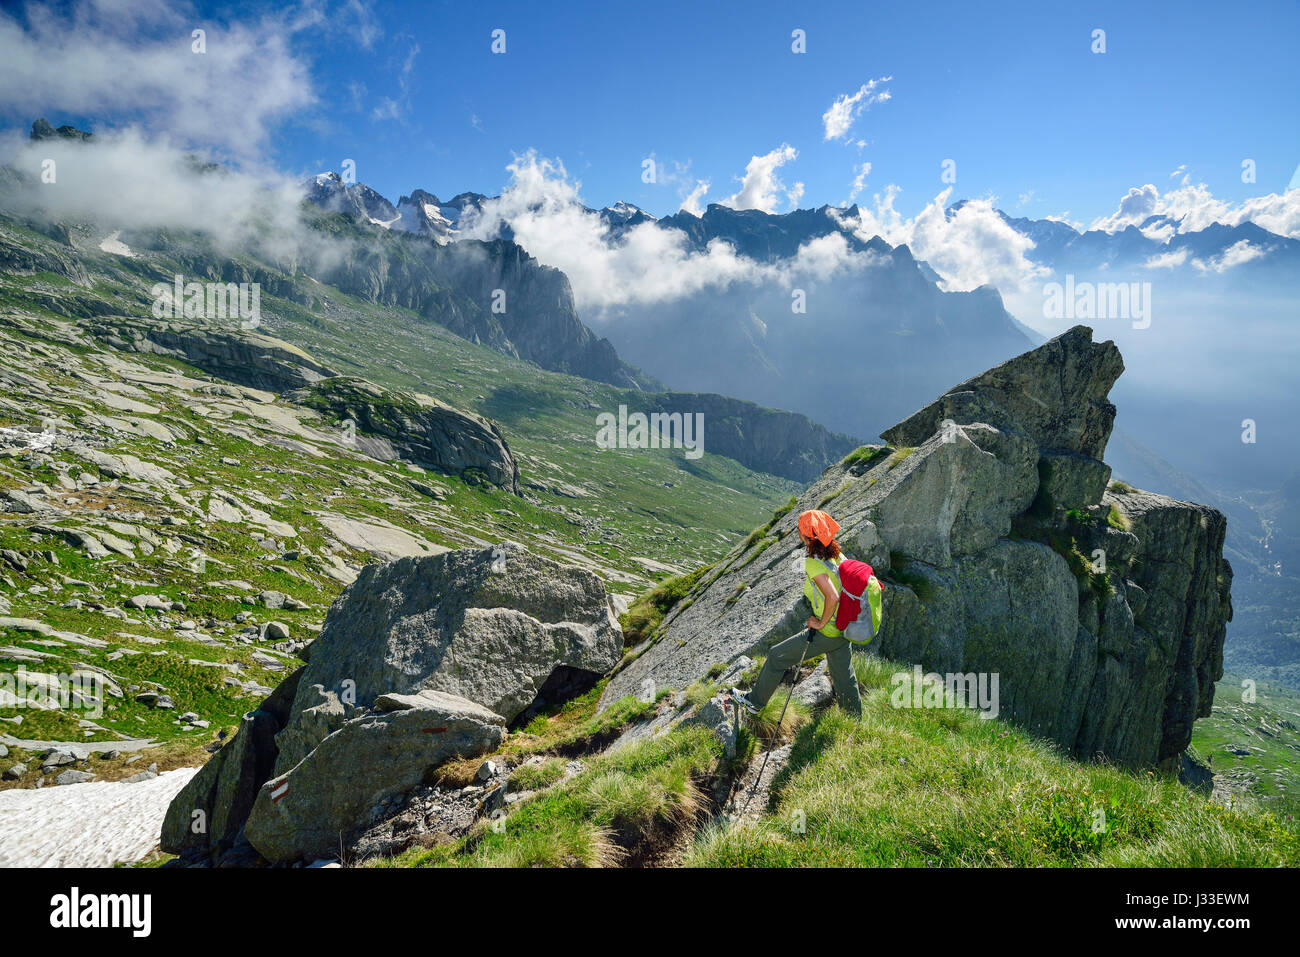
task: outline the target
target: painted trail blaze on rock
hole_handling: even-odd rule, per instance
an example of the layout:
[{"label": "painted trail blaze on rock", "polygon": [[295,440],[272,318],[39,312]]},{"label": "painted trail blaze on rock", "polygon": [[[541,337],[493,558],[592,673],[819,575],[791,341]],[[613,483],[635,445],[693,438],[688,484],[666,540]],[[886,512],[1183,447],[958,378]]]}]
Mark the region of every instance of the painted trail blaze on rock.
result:
[{"label": "painted trail blaze on rock", "polygon": [[[479,755],[497,746],[505,736],[502,717],[466,699],[436,691],[425,691],[413,696],[416,705],[399,710],[369,714],[349,721],[322,741],[301,763],[261,787],[244,830],[253,847],[270,861],[285,861],[332,853],[366,821],[367,812],[377,803],[415,787],[428,769],[450,757]],[[441,729],[439,734],[428,734],[433,727]]]},{"label": "painted trail blaze on rock", "polygon": [[840,541],[851,556],[868,560],[885,579],[886,620],[877,647],[887,657],[942,673],[998,673],[1001,715],[1053,740],[1079,758],[1103,757],[1125,765],[1172,765],[1190,741],[1192,721],[1210,712],[1230,611],[1231,568],[1222,555],[1226,519],[1211,508],[1108,485],[1111,471],[1102,459],[1117,411],[1107,397],[1124,364],[1113,342],[1093,343],[1091,329],[1079,326],[956,387],[882,435],[895,448],[876,457],[854,457],[828,469],[761,540],[737,547],[665,621],[661,638],[609,682],[601,706],[643,687],[683,688],[716,665],[759,652],[798,630],[809,612],[802,597],[801,546],[794,526],[800,511],[821,506],[841,523]]}]

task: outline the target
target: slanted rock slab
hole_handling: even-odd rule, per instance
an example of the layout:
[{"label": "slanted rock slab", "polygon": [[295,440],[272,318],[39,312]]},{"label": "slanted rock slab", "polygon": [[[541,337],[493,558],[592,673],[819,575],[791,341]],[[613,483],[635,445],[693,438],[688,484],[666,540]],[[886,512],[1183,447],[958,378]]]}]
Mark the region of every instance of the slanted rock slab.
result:
[{"label": "slanted rock slab", "polygon": [[375,704],[378,696],[412,695],[427,689],[465,697],[512,721],[550,687],[590,686],[616,664],[622,655],[622,633],[610,610],[603,583],[591,572],[553,562],[511,542],[491,549],[466,549],[367,567],[330,609],[297,692],[289,725],[277,738],[281,754],[276,769],[279,774],[301,761],[324,737]]},{"label": "slanted rock slab", "polygon": [[254,848],[271,862],[283,862],[336,852],[339,844],[370,823],[371,808],[418,785],[426,771],[454,756],[468,757],[485,753],[498,746],[505,736],[504,718],[465,698],[425,689],[414,697],[419,706],[365,715],[347,722],[324,740],[299,764],[265,783],[259,791],[245,828],[245,835]]}]

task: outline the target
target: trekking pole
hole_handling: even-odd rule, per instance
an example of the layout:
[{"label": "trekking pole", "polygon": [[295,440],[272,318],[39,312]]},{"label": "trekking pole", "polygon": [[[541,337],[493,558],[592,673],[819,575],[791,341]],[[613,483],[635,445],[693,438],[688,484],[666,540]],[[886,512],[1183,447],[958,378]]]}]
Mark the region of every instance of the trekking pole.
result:
[{"label": "trekking pole", "polygon": [[[807,632],[807,641],[804,647],[799,663],[796,667],[795,679],[791,687],[777,723],[773,740],[779,732],[787,709],[793,694],[794,686],[798,681],[798,673],[816,634],[814,629],[809,628]],[[760,769],[752,784],[746,801],[740,812],[742,816],[746,812],[761,779],[772,750],[770,746],[766,752]]]}]

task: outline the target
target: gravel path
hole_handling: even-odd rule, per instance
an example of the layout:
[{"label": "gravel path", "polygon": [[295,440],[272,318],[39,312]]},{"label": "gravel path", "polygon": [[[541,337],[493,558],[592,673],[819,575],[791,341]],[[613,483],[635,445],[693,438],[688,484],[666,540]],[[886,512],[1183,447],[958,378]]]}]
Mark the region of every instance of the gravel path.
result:
[{"label": "gravel path", "polygon": [[757,751],[741,777],[735,791],[733,808],[728,808],[739,817],[742,808],[747,808],[744,817],[756,821],[766,813],[772,784],[776,776],[788,764],[792,748],[789,743],[773,750],[751,799],[749,791],[753,787],[760,768],[763,764],[763,753],[761,749]]},{"label": "gravel path", "polygon": [[100,782],[0,791],[0,867],[108,867],[118,862],[134,862],[148,855],[157,845],[166,809],[175,796],[199,768],[182,768],[162,773],[154,779],[136,783]]}]

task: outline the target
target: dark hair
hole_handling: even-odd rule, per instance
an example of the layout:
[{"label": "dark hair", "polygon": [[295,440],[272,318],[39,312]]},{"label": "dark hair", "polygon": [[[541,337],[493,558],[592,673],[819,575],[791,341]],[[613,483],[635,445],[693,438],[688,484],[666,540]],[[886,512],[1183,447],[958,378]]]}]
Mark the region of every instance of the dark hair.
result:
[{"label": "dark hair", "polygon": [[833,539],[828,545],[823,545],[818,539],[814,538],[809,541],[807,548],[808,554],[812,557],[825,561],[831,561],[839,557],[841,553],[840,547],[837,541]]}]

